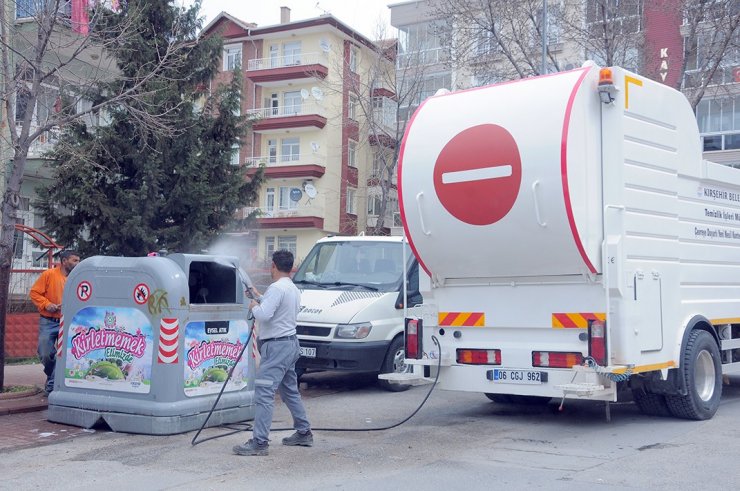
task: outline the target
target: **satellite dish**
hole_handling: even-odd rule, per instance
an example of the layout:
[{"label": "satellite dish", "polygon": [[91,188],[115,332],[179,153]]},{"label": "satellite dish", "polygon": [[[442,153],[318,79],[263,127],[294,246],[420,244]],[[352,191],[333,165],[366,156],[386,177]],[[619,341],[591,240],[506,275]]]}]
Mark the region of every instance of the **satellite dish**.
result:
[{"label": "satellite dish", "polygon": [[313,152],[315,153],[319,150],[320,146],[318,142],[311,142],[311,147]]},{"label": "satellite dish", "polygon": [[316,197],[317,193],[317,191],[314,185],[310,183],[305,183],[304,186],[304,190],[307,196],[312,199]]},{"label": "satellite dish", "polygon": [[322,38],[319,43],[320,47],[321,48],[323,52],[327,53],[329,52],[331,48],[331,44],[329,42],[326,38]]},{"label": "satellite dish", "polygon": [[318,87],[312,87],[311,89],[311,93],[314,98],[318,101],[321,101],[323,98],[323,91]]},{"label": "satellite dish", "polygon": [[304,88],[305,89],[301,89],[300,94],[303,100],[308,99],[309,95],[309,91],[308,90]]}]

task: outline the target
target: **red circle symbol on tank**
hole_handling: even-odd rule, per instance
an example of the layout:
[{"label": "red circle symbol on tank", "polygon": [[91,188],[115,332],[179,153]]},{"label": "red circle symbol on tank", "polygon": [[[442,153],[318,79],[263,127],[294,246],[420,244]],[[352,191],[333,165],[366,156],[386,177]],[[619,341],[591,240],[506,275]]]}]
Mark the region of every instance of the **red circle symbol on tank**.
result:
[{"label": "red circle symbol on tank", "polygon": [[461,221],[473,225],[489,225],[495,223],[508,214],[515,202],[520,189],[522,168],[518,147],[512,135],[503,127],[493,124],[483,124],[466,129],[452,138],[444,147],[437,158],[434,169],[434,184],[436,193],[441,203],[447,211]]}]

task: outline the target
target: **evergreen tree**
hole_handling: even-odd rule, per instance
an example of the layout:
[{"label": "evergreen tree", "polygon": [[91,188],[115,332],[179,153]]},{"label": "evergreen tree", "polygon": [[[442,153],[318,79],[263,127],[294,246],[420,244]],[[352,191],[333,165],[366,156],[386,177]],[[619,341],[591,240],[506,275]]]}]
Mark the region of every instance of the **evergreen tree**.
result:
[{"label": "evergreen tree", "polygon": [[[148,66],[165,55],[172,43],[191,43],[187,62],[172,68],[168,76],[142,88],[141,104],[133,109],[111,108],[106,115],[111,124],[92,128],[81,121],[67,128],[55,151],[55,183],[39,190],[40,206],[49,230],[65,245],[75,245],[83,255],[101,254],[135,256],[163,248],[183,252],[197,252],[208,244],[214,234],[230,222],[236,209],[255,201],[262,173],[247,179],[242,167],[231,165],[232,148],[246,132],[248,122],[239,114],[241,77],[236,69],[231,84],[222,87],[213,94],[205,94],[203,89],[217,72],[223,43],[217,38],[198,39],[197,4],[189,9],[178,8],[165,0],[128,1],[127,8],[106,16],[95,28],[103,30],[117,22],[136,22],[138,35],[130,37],[117,53],[116,61],[123,75],[113,84],[93,87],[88,91],[92,99],[125,90],[128,78],[146,71]],[[177,132],[161,132],[145,122],[148,114],[164,115],[179,123]]]}]

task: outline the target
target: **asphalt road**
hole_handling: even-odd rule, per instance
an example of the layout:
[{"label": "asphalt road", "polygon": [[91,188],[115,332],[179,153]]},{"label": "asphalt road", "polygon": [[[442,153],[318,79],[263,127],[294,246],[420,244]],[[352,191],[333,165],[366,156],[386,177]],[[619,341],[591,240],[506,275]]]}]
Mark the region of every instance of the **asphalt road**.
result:
[{"label": "asphalt road", "polygon": [[[192,433],[169,436],[149,436],[114,433],[102,429],[50,445],[5,452],[0,456],[0,489],[150,490],[155,489],[215,490],[219,489],[300,490],[304,489],[401,490],[448,489],[601,489],[700,489],[729,490],[740,489],[740,473],[737,462],[740,450],[740,377],[731,377],[718,413],[712,420],[700,422],[642,416],[630,402],[611,405],[611,421],[606,423],[603,404],[584,401],[567,401],[562,412],[556,402],[540,407],[495,404],[480,394],[435,391],[415,417],[397,428],[383,431],[334,432],[316,429],[314,448],[283,447],[279,440],[290,432],[274,432],[269,457],[240,457],[231,454],[231,446],[250,438],[247,432],[191,446]],[[328,374],[307,375],[309,387],[303,391],[313,427],[367,429],[394,424],[409,415],[421,403],[430,386],[420,386],[403,393],[389,393],[376,388],[373,378]],[[281,404],[275,412],[274,428],[290,426],[289,414]],[[219,435],[224,430],[208,428],[203,436]]]}]

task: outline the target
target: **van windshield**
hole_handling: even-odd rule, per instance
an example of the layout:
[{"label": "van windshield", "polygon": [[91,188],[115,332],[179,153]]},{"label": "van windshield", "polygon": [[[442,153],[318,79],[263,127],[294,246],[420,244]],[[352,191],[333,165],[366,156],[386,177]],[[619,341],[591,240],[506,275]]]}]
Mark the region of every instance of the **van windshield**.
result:
[{"label": "van windshield", "polygon": [[[384,292],[399,291],[402,282],[403,262],[402,242],[361,241],[345,241],[343,242],[328,242],[316,244],[302,263],[293,277],[294,283],[300,288],[309,289],[313,288],[320,289],[353,289],[362,288]],[[406,259],[409,265],[414,258],[407,248]]]}]

